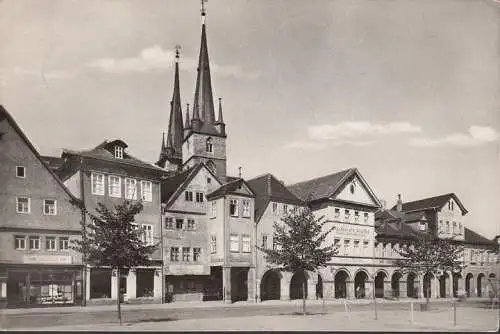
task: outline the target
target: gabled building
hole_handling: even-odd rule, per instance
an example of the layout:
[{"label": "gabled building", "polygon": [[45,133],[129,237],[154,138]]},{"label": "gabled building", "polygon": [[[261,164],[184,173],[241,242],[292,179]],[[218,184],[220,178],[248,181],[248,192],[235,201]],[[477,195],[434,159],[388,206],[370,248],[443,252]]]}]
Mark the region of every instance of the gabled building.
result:
[{"label": "gabled building", "polygon": [[403,277],[395,271],[391,280],[391,289],[386,289],[385,293],[402,297],[422,297],[441,298],[456,297],[460,295],[484,297],[490,287],[488,280],[496,277],[493,267],[498,260],[498,256],[495,242],[482,236],[466,226],[466,216],[468,212],[455,193],[446,194],[403,203],[399,194],[397,202],[390,210],[382,210],[376,214],[377,236],[377,241],[384,251],[385,257],[396,259],[400,256],[395,250],[404,244],[410,244],[418,238],[423,238],[426,233],[431,233],[440,238],[450,239],[450,242],[454,242],[465,246],[464,259],[467,268],[461,273],[442,273],[438,278],[428,274],[418,278],[415,272]]},{"label": "gabled building", "polygon": [[[94,215],[98,215],[96,210],[98,203],[102,203],[110,209],[126,200],[136,201],[141,200],[143,204],[143,209],[135,218],[136,224],[144,229],[143,242],[150,244],[161,243],[162,239],[160,182],[165,173],[163,169],[143,161],[131,155],[127,149],[127,144],[123,141],[118,139],[111,141],[105,141],[90,150],[76,151],[64,149],[62,155],[64,162],[57,171],[59,176],[71,193],[81,201],[86,211]],[[121,291],[125,293],[130,302],[142,302],[161,301],[163,288],[161,276],[162,262],[162,247],[151,256],[156,263],[155,267],[141,268],[134,268],[128,272],[124,271],[119,279],[110,268],[86,268],[86,300],[90,303],[110,303],[117,298],[115,286],[119,283]],[[89,221],[90,217],[86,215],[85,220]]]},{"label": "gabled building", "polygon": [[81,304],[84,297],[82,256],[70,248],[70,241],[81,238],[81,218],[80,201],[65,186],[48,166],[25,134],[10,114],[0,105],[0,210],[1,214],[0,225],[0,307],[26,307]]}]

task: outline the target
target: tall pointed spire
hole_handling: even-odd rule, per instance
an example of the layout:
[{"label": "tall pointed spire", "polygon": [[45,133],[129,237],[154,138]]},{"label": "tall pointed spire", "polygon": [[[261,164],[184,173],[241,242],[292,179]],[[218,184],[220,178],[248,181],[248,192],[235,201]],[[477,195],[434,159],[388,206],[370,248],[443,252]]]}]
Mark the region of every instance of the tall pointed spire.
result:
[{"label": "tall pointed spire", "polygon": [[189,103],[187,103],[186,107],[185,120],[185,124],[184,128],[186,129],[191,128],[191,124],[189,116]]},{"label": "tall pointed spire", "polygon": [[182,143],[184,135],[180,94],[179,73],[179,66],[180,46],[176,45],[174,78],[174,83],[172,99],[170,102],[171,109],[170,107],[169,125],[167,135],[167,141],[165,146],[165,138],[163,138],[162,151],[160,154],[160,158],[156,165],[158,165],[165,168],[166,160],[170,161],[173,165],[178,165],[182,164]]},{"label": "tall pointed spire", "polygon": [[201,0],[202,33],[197,73],[197,77],[193,108],[193,115],[197,114],[200,115],[200,120],[204,123],[208,123],[213,124],[215,121],[215,115],[212,90],[207,43],[205,19],[206,19],[205,0]]}]

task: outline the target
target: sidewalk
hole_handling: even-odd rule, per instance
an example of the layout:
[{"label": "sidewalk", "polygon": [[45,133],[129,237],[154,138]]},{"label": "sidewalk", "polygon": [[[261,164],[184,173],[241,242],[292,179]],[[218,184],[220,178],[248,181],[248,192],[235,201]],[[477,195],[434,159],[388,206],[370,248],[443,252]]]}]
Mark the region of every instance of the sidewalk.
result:
[{"label": "sidewalk", "polygon": [[[205,301],[177,302],[162,304],[122,304],[122,311],[139,310],[172,309],[212,308],[251,307],[256,307],[294,305],[300,306],[303,300],[270,300],[256,303],[244,301],[226,304],[222,301]],[[88,312],[111,311],[116,311],[116,304],[110,305],[93,305],[84,307],[80,306],[36,308],[4,309],[0,310],[0,315],[30,314],[69,313]],[[345,301],[349,304],[369,304],[374,303],[372,299],[338,299],[324,301],[324,305],[343,305]],[[425,299],[402,298],[397,300],[376,299],[377,303],[381,304],[390,303],[409,303],[412,301],[415,303],[424,303]],[[433,299],[430,303],[450,303],[456,298],[446,298],[444,299]],[[307,305],[323,305],[323,300],[307,300]],[[488,301],[484,298],[469,298],[468,301]]]}]

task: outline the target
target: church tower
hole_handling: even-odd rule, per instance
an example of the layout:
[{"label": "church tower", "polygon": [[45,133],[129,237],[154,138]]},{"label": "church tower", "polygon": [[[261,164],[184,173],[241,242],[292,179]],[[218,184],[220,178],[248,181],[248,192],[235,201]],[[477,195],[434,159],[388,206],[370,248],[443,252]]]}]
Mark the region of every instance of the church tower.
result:
[{"label": "church tower", "polygon": [[173,171],[181,169],[183,156],[182,153],[183,131],[183,125],[181,103],[179,81],[179,51],[180,47],[176,45],[176,48],[174,82],[173,95],[170,103],[171,105],[170,111],[169,124],[166,141],[164,133],[162,143],[159,159],[156,165],[169,171]]},{"label": "church tower", "polygon": [[226,174],[226,135],[225,126],[222,115],[222,107],[221,98],[219,101],[218,119],[215,118],[215,112],[211,81],[205,22],[206,14],[204,3],[202,0],[202,11],[201,9],[202,23],[201,42],[193,107],[191,120],[188,123],[189,114],[186,112],[186,123],[184,129],[184,138],[182,147],[183,167],[189,168],[203,161],[217,176],[225,178]]}]

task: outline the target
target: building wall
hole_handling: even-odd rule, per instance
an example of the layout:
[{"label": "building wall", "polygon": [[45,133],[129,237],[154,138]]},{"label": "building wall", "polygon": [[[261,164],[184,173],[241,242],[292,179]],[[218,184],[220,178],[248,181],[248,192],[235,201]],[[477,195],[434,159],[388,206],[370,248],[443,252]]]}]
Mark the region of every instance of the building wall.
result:
[{"label": "building wall", "polygon": [[[453,203],[453,210],[447,205],[440,209],[437,214],[437,222],[438,226],[439,236],[443,238],[447,238],[454,237],[455,240],[464,240],[464,235],[465,217],[462,213],[460,208],[454,200],[450,198],[450,203]],[[449,232],[446,231],[446,223],[449,222]],[[456,230],[453,229],[453,225],[454,221],[456,224]],[[461,223],[461,230],[459,228]]]},{"label": "building wall", "polygon": [[[195,133],[192,133],[187,140],[184,141],[183,146],[183,161],[187,167],[191,167],[200,162],[206,162],[211,159],[216,165],[216,175],[225,177],[227,168],[226,165],[226,138]],[[207,138],[212,138],[213,148],[213,152],[206,152],[206,142]]]}]

